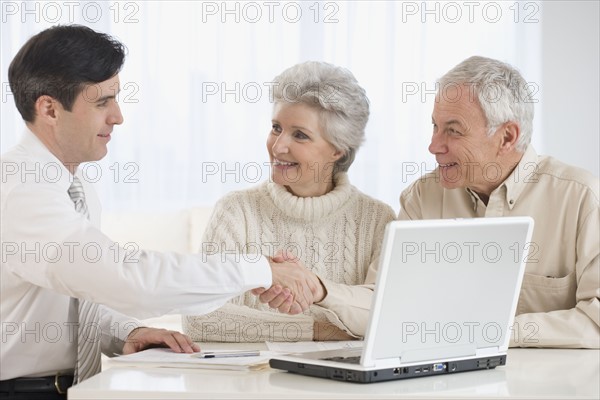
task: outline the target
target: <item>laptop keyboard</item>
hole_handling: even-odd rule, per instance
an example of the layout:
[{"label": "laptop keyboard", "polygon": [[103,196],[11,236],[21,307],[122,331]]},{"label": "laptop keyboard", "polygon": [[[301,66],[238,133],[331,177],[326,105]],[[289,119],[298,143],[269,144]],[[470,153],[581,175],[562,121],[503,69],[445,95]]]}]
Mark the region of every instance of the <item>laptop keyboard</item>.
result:
[{"label": "laptop keyboard", "polygon": [[354,356],[350,357],[335,357],[323,358],[323,360],[339,362],[343,363],[354,364],[359,364],[360,362],[360,356]]}]

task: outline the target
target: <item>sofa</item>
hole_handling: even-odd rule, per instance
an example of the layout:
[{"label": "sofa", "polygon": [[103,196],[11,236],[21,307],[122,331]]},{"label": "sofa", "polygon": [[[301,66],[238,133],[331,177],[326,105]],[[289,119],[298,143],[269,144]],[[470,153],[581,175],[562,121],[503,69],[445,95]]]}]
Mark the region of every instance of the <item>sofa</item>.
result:
[{"label": "sofa", "polygon": [[173,251],[183,253],[198,252],[201,238],[212,212],[212,207],[197,207],[178,211],[152,212],[104,213],[101,222],[102,231],[121,245],[131,242],[135,243],[141,248],[159,251]]}]

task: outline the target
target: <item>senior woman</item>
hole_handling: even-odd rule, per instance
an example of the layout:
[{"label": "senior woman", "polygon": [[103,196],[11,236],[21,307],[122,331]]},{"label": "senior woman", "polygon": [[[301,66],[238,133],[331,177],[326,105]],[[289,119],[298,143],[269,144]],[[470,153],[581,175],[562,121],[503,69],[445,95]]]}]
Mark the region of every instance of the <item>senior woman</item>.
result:
[{"label": "senior woman", "polygon": [[362,193],[349,183],[347,172],[363,139],[369,112],[369,104],[365,92],[348,70],[321,62],[305,62],[289,68],[275,78],[272,128],[267,137],[267,149],[272,167],[270,180],[253,188],[228,194],[217,203],[203,238],[203,245],[211,244],[223,251],[252,252],[272,256],[282,249],[293,253],[305,267],[307,274],[314,274],[322,286],[323,296],[303,314],[289,315],[270,309],[249,292],[206,316],[183,316],[183,330],[196,341],[259,342],[266,341],[341,340],[364,337],[375,280],[377,264],[386,224],[395,218],[395,214],[389,206]]}]

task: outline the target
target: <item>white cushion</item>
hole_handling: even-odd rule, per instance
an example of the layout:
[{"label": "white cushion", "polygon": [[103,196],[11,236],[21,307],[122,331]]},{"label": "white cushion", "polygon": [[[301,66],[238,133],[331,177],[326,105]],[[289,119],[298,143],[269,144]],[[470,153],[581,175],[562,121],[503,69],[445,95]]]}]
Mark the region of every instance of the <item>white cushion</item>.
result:
[{"label": "white cushion", "polygon": [[129,242],[136,243],[142,249],[161,251],[172,251],[182,253],[190,253],[189,240],[189,210],[169,212],[135,213],[104,213],[102,219],[102,231],[121,246]]},{"label": "white cushion", "polygon": [[198,207],[190,209],[190,248],[191,252],[195,253],[200,251],[201,240],[205,230],[213,211],[212,207]]}]

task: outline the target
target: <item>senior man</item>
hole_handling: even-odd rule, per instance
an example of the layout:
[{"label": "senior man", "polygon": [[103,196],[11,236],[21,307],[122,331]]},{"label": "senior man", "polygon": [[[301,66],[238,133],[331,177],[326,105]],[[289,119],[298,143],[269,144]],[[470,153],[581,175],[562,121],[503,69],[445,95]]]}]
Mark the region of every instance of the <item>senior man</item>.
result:
[{"label": "senior man", "polygon": [[530,143],[534,110],[527,83],[516,69],[499,61],[482,57],[471,57],[452,69],[440,79],[432,116],[433,132],[429,150],[436,158],[439,168],[416,181],[401,194],[399,219],[423,219],[479,217],[530,216],[536,221],[532,241],[528,246],[529,253],[512,334],[511,347],[532,347],[600,348],[600,289],[599,238],[600,224],[598,179],[586,171],[563,163],[551,157],[538,155]]}]

